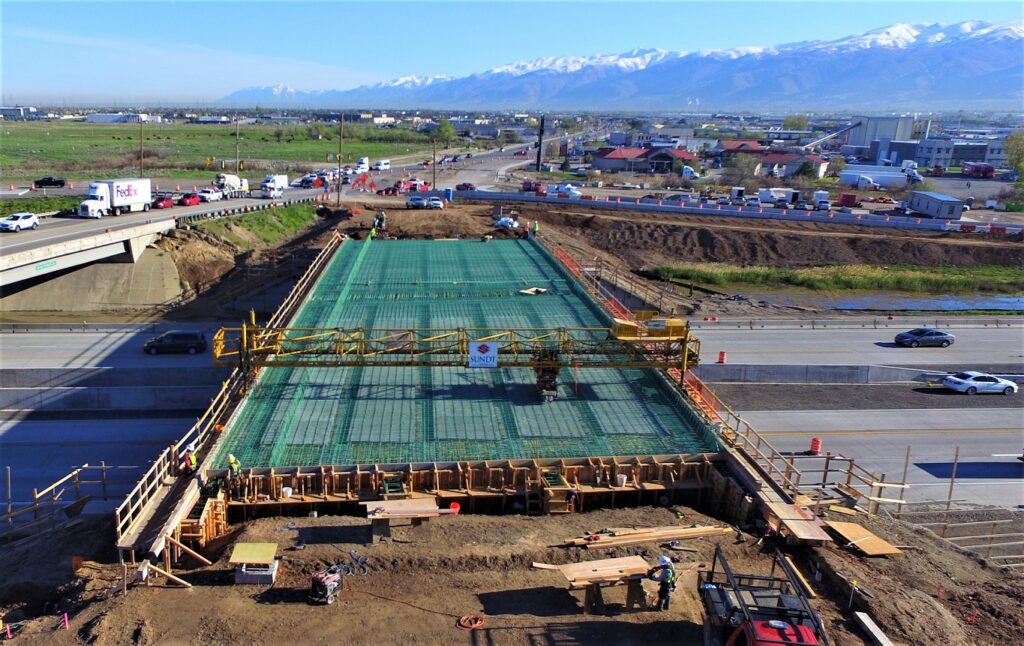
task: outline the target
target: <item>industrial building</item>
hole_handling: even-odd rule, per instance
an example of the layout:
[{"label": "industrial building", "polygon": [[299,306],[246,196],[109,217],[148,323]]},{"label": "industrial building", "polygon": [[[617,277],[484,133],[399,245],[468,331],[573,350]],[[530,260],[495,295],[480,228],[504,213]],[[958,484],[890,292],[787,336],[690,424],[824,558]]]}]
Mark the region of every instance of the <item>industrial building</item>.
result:
[{"label": "industrial building", "polygon": [[162,118],[158,115],[152,115],[144,113],[99,113],[87,114],[84,120],[88,123],[160,123]]}]

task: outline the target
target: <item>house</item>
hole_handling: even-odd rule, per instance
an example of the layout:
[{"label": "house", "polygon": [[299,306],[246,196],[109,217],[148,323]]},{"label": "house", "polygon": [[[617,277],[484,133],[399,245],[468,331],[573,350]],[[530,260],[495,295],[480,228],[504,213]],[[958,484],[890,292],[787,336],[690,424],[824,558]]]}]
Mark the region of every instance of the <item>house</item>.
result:
[{"label": "house", "polygon": [[819,179],[824,177],[828,166],[828,162],[815,155],[803,155],[795,153],[779,152],[761,153],[759,166],[755,173],[768,177],[788,177],[796,174],[805,163],[811,163],[813,175]]},{"label": "house", "polygon": [[599,149],[592,154],[592,169],[597,170],[616,172],[620,171],[642,173],[652,172],[659,173],[666,173],[671,172],[676,161],[693,161],[697,159],[696,155],[688,151],[669,148],[618,148],[604,147]]}]

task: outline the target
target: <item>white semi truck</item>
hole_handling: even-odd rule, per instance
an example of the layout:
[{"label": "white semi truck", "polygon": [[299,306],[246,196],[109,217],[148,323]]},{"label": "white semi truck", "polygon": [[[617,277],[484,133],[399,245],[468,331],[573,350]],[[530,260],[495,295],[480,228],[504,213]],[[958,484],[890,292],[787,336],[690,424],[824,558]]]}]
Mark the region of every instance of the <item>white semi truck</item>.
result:
[{"label": "white semi truck", "polygon": [[261,197],[271,199],[283,197],[283,192],[288,186],[288,180],[287,175],[267,175],[264,179],[261,185]]},{"label": "white semi truck", "polygon": [[224,194],[225,199],[239,198],[248,196],[249,189],[248,180],[232,174],[218,174],[213,184]]},{"label": "white semi truck", "polygon": [[149,210],[153,199],[150,179],[128,178],[124,179],[98,180],[90,183],[88,197],[80,204],[78,212],[80,217],[93,218],[100,218],[107,214],[115,216],[125,213]]}]

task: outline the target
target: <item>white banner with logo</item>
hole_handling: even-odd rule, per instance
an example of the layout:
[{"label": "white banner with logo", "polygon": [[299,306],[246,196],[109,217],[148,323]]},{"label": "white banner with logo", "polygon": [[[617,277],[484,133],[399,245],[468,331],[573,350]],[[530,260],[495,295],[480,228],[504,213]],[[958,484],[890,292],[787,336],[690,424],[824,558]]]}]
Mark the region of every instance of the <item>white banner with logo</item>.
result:
[{"label": "white banner with logo", "polygon": [[469,368],[498,368],[498,344],[491,342],[469,342]]}]

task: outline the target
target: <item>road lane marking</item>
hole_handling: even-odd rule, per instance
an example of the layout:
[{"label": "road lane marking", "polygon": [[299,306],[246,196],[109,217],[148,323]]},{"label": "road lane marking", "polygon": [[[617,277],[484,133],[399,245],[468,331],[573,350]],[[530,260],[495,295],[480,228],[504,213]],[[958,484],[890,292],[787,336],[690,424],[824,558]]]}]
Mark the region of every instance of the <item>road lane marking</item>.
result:
[{"label": "road lane marking", "polygon": [[1013,453],[1011,454],[992,454],[991,457],[1021,457],[1023,453]]}]

